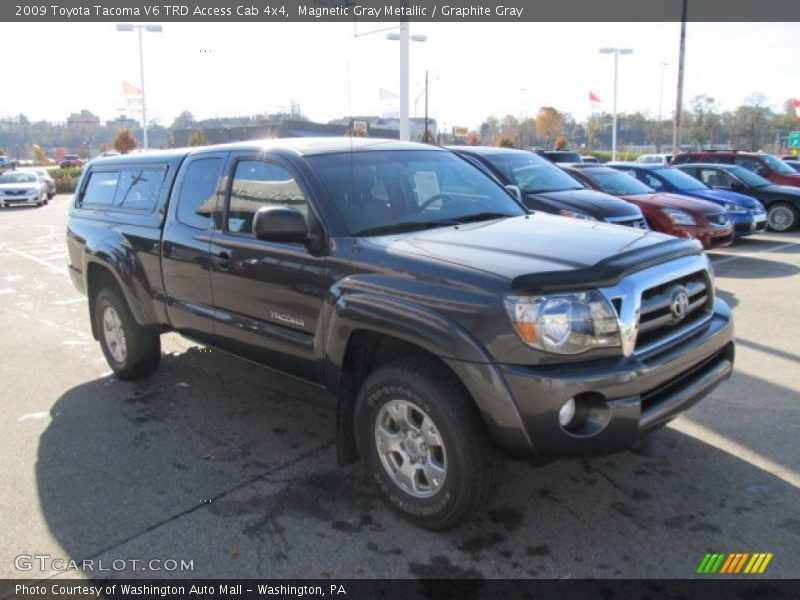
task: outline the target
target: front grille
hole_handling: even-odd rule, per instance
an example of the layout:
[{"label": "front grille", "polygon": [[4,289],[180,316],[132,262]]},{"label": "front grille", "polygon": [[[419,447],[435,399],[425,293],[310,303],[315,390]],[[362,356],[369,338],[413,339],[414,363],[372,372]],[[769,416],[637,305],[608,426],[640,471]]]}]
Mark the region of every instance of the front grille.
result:
[{"label": "front grille", "polygon": [[713,303],[713,289],[706,271],[702,270],[691,274],[645,290],[642,294],[636,346],[637,351],[653,346],[684,331],[688,331],[709,317]]},{"label": "front grille", "polygon": [[710,214],[705,216],[710,224],[720,226],[724,226],[729,224],[729,219],[727,213],[722,213],[718,214]]},{"label": "front grille", "polygon": [[4,195],[11,196],[25,195],[25,190],[6,190]]},{"label": "front grille", "polygon": [[613,218],[615,217],[610,217],[605,220],[610,223],[618,225],[627,226],[645,230],[649,229],[646,223],[645,219],[638,217],[621,217]]}]

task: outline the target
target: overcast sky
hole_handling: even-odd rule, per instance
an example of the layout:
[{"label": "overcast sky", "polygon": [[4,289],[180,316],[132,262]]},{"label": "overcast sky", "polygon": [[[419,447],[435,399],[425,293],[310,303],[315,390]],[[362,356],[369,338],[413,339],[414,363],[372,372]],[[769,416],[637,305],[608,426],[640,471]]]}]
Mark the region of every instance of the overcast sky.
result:
[{"label": "overcast sky", "polygon": [[[674,110],[678,59],[679,23],[580,24],[536,23],[411,23],[411,31],[429,36],[426,42],[411,44],[411,116],[422,92],[425,69],[430,70],[430,115],[444,124],[475,128],[489,115],[534,115],[540,106],[551,105],[582,120],[590,111],[589,90],[604,100],[602,108],[611,112],[613,92],[613,57],[597,53],[601,46],[633,47],[635,54],[619,58],[619,112],[642,110],[658,115],[662,64],[666,61],[662,110],[666,117]],[[294,99],[310,119],[323,122],[349,114],[379,114],[383,108],[378,89],[399,92],[398,44],[381,33],[354,38],[354,24],[303,23],[273,24],[164,24],[164,33],[145,33],[145,78],[149,116],[168,126],[181,110],[189,110],[198,118],[245,115],[286,110]],[[0,117],[23,113],[33,120],[64,121],[69,114],[86,108],[104,119],[117,118],[123,105],[122,81],[140,85],[136,33],[119,33],[110,23],[2,24],[0,34],[4,53]],[[753,93],[761,92],[776,109],[789,97],[800,96],[800,23],[689,23],[684,101],[702,93],[713,97],[723,109],[735,108]],[[358,24],[360,34],[392,24]],[[420,99],[415,110],[422,117],[424,100]]]}]

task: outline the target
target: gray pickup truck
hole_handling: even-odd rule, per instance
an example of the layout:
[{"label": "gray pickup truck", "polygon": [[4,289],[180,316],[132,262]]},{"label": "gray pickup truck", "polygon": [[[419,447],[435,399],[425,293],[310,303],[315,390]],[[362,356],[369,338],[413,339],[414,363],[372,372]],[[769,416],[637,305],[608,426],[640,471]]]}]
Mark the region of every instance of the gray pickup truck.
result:
[{"label": "gray pickup truck", "polygon": [[434,530],[452,527],[480,510],[498,487],[505,456],[547,459],[614,452],[627,448],[692,405],[731,374],[734,356],[732,312],[715,294],[712,270],[698,243],[638,229],[529,212],[495,180],[445,149],[396,141],[340,138],[274,140],[97,159],[83,173],[70,212],[67,236],[73,282],[87,296],[91,326],[113,371],[123,380],[151,376],[160,362],[160,335],[168,330],[327,390],[337,407],[338,457],[343,464],[360,459],[388,505],[414,523]]}]

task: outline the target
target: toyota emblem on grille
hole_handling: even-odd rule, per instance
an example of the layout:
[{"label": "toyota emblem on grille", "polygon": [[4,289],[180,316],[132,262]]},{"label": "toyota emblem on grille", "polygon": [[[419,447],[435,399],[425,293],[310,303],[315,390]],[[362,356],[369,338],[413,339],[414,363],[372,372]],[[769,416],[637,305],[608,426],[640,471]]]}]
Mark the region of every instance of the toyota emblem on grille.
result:
[{"label": "toyota emblem on grille", "polygon": [[678,287],[672,292],[670,303],[670,308],[674,321],[680,321],[686,316],[689,306],[689,298],[688,291],[682,287]]}]

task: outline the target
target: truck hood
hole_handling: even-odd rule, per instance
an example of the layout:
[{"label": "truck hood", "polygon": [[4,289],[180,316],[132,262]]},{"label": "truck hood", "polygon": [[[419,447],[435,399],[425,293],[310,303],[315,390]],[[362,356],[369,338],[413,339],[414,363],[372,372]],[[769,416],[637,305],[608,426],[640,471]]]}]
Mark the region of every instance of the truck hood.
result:
[{"label": "truck hood", "polygon": [[750,209],[755,208],[758,204],[756,200],[747,195],[731,191],[714,189],[708,190],[695,190],[690,193],[691,196],[707,200],[718,203],[722,202],[729,203],[734,203]]},{"label": "truck hood", "polygon": [[589,267],[608,257],[624,252],[645,248],[672,238],[655,232],[597,222],[573,219],[537,213],[533,215],[423,231],[406,234],[370,238],[370,242],[384,247],[387,253],[419,256],[482,271],[510,279],[526,274],[577,269]]},{"label": "truck hood", "polygon": [[635,217],[640,215],[638,209],[629,203],[602,192],[588,189],[581,189],[577,190],[571,190],[547,192],[527,193],[523,195],[548,201],[555,205],[563,206],[563,210],[572,210],[585,213],[599,220],[603,220],[609,217]]}]

